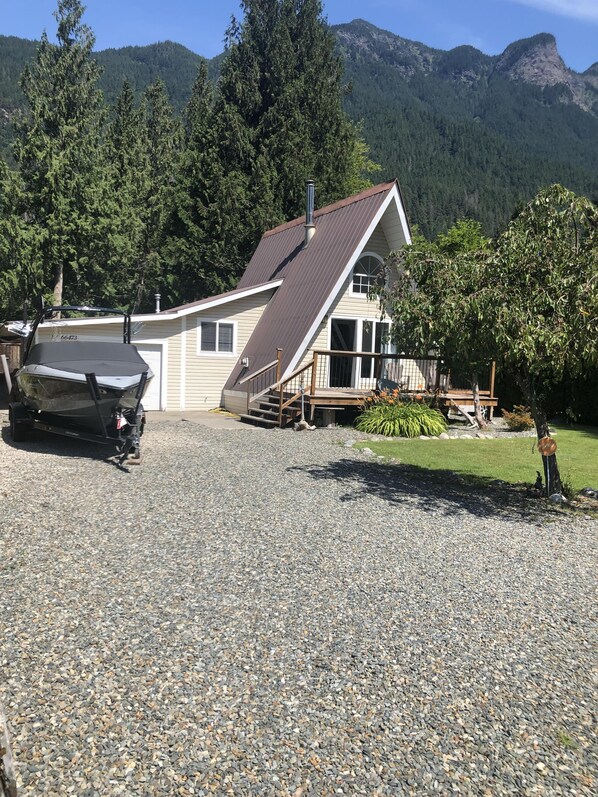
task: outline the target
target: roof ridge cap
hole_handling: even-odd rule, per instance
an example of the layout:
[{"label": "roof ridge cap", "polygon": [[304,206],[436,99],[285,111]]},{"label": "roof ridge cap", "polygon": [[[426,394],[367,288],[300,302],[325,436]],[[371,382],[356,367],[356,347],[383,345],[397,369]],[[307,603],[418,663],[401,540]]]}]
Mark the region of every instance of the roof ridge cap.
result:
[{"label": "roof ridge cap", "polygon": [[[332,203],[314,212],[314,219],[316,219],[373,196],[389,190],[398,183],[396,178],[393,180],[373,186],[355,194]],[[304,215],[298,218],[293,219],[264,232],[262,238],[268,237],[291,228],[305,223],[306,216]]]}]

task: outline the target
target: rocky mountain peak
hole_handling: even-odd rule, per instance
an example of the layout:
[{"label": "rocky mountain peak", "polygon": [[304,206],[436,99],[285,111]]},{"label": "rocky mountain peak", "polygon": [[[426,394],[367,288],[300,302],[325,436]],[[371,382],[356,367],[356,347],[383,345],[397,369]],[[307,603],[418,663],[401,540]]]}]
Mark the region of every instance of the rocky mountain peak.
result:
[{"label": "rocky mountain peak", "polygon": [[380,61],[395,68],[404,77],[409,77],[419,71],[428,72],[441,51],[435,50],[421,43],[405,39],[388,31],[381,29],[362,19],[356,19],[349,23],[333,26],[332,30],[345,56],[354,60],[369,60],[373,62]]},{"label": "rocky mountain peak", "polygon": [[512,80],[522,81],[543,88],[545,97],[551,102],[573,103],[587,111],[593,112],[593,107],[596,100],[595,91],[598,75],[580,75],[567,67],[558,52],[555,37],[548,33],[542,33],[535,36],[517,41],[508,46],[495,63],[494,72]]},{"label": "rocky mountain peak", "polygon": [[558,52],[555,38],[552,34],[542,33],[535,36],[517,41],[508,46],[496,62],[495,71],[503,74],[511,79],[520,80],[544,87],[568,82],[569,72]]}]

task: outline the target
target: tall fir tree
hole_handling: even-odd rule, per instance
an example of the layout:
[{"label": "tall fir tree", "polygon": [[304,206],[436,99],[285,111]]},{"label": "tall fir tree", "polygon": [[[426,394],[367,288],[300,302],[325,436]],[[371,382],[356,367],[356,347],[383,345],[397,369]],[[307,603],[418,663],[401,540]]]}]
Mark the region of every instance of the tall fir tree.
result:
[{"label": "tall fir tree", "polygon": [[113,110],[113,118],[107,130],[105,150],[106,156],[105,167],[110,177],[113,194],[119,206],[119,223],[117,243],[119,263],[112,273],[114,292],[122,306],[132,309],[140,302],[140,287],[144,282],[147,230],[149,224],[151,189],[149,147],[145,115],[145,106],[136,107],[133,92],[126,80]]},{"label": "tall fir tree", "polygon": [[[342,63],[334,48],[334,41],[323,17],[321,0],[242,0],[243,23],[233,20],[227,33],[226,52],[211,114],[209,130],[202,135],[201,143],[191,137],[186,143],[190,161],[197,162],[199,150],[209,153],[209,159],[203,158],[202,191],[205,197],[201,213],[190,219],[195,231],[190,237],[203,243],[197,248],[196,280],[185,287],[196,291],[187,300],[209,292],[210,287],[228,288],[235,284],[265,229],[303,213],[305,180],[316,180],[319,204],[325,204],[355,192],[369,184],[363,173],[374,165],[367,159],[367,148],[343,111]],[[189,186],[182,177],[182,191],[191,191],[184,205],[192,206],[198,193],[198,186]],[[171,253],[180,248],[175,236],[168,241]]]},{"label": "tall fir tree", "polygon": [[207,228],[214,224],[209,215],[216,212],[212,202],[213,185],[221,172],[215,152],[212,122],[213,87],[209,80],[206,62],[202,61],[192,88],[191,96],[183,114],[183,127],[184,143],[177,163],[176,180],[166,224],[166,234],[162,255],[165,265],[161,291],[170,303],[183,302],[194,298],[198,295],[217,293],[226,287],[221,275],[211,268],[205,269],[205,263],[213,260],[209,255],[211,244],[207,237]]},{"label": "tall fir tree", "polygon": [[84,9],[79,0],[59,0],[56,14],[58,45],[50,44],[46,34],[42,35],[35,62],[23,72],[21,83],[28,105],[28,113],[18,123],[15,156],[23,183],[23,210],[29,226],[27,256],[29,260],[27,268],[35,283],[43,287],[57,305],[67,297],[69,301],[91,301],[104,294],[104,274],[106,259],[106,248],[117,212],[101,162],[101,130],[103,118],[103,98],[97,86],[100,70],[92,56],[94,37],[91,31],[82,21]]},{"label": "tall fir tree", "polygon": [[169,209],[175,199],[176,169],[182,143],[182,128],[179,120],[174,117],[164,82],[158,80],[147,88],[144,94],[145,124],[145,134],[147,143],[149,191],[147,198],[147,211],[140,266],[137,273],[138,287],[133,309],[138,309],[147,305],[149,294],[159,287],[164,278],[163,273],[162,251],[165,245]]}]

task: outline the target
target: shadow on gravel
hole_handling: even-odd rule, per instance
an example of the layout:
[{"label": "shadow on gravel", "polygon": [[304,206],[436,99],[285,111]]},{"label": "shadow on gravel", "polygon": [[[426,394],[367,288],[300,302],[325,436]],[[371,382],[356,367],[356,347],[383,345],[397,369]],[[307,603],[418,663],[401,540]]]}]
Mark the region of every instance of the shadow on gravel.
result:
[{"label": "shadow on gravel", "polygon": [[113,448],[94,443],[34,430],[26,441],[15,443],[11,439],[9,427],[5,425],[1,431],[1,436],[4,443],[12,448],[24,451],[47,454],[59,457],[66,457],[102,461],[111,466],[116,466],[110,458],[114,456],[116,452]]},{"label": "shadow on gravel", "polygon": [[393,505],[402,505],[415,499],[420,510],[450,515],[461,512],[482,518],[497,517],[516,520],[536,520],[545,515],[562,516],[562,511],[546,504],[519,488],[508,485],[495,485],[491,479],[481,478],[469,483],[449,471],[431,471],[414,466],[342,459],[324,466],[314,465],[288,467],[287,472],[303,472],[316,481],[334,480],[346,486],[347,492],[341,497],[341,501],[355,501],[367,496],[374,496]]}]

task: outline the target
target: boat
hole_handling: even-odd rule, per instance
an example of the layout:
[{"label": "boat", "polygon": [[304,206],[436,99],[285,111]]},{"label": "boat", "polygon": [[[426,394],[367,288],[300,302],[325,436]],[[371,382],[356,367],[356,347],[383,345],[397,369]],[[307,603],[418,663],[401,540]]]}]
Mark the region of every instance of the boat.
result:
[{"label": "boat", "polygon": [[[9,407],[10,426],[13,440],[18,442],[26,437],[28,429],[33,428],[100,442],[114,442],[124,450],[129,446],[137,451],[144,422],[142,399],[153,373],[131,342],[131,319],[127,313],[109,308],[81,306],[54,306],[44,308],[30,329],[24,349],[22,366],[16,373],[13,400]],[[122,342],[84,341],[70,339],[35,342],[39,326],[46,323],[60,323],[57,319],[73,313],[88,315],[115,315],[123,317]]]}]

